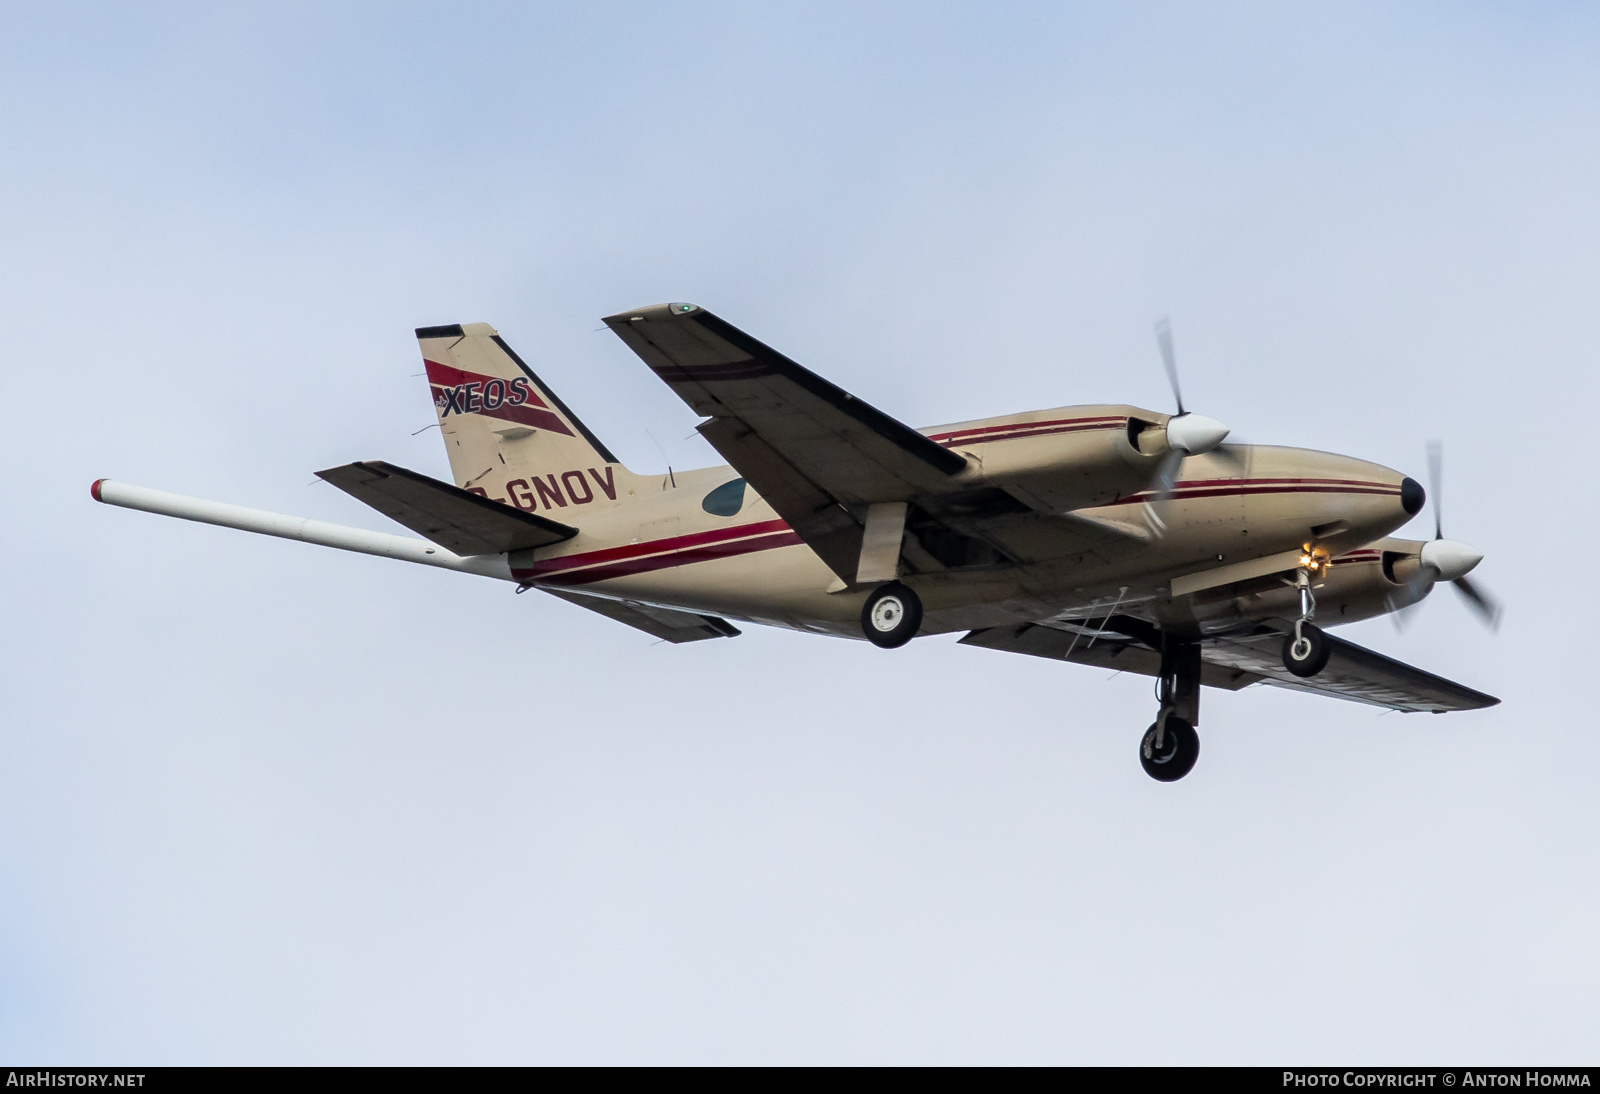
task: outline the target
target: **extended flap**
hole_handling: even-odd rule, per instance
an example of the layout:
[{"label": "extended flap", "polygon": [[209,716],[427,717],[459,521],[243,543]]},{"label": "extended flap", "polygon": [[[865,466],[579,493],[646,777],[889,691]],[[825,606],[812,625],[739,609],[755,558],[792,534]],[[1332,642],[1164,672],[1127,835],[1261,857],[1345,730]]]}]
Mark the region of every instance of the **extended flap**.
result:
[{"label": "extended flap", "polygon": [[[1160,673],[1161,654],[1142,642],[1112,628],[1103,630],[1086,621],[1070,630],[1030,623],[993,627],[971,631],[958,641],[963,644],[1135,673],[1155,677]],[[1201,684],[1228,690],[1238,690],[1264,679],[1259,674],[1228,666],[1206,662],[1201,667]]]},{"label": "extended flap", "polygon": [[734,637],[741,633],[738,629],[719,617],[660,607],[631,601],[618,600],[562,590],[546,588],[545,592],[674,644],[679,644],[721,637]]}]

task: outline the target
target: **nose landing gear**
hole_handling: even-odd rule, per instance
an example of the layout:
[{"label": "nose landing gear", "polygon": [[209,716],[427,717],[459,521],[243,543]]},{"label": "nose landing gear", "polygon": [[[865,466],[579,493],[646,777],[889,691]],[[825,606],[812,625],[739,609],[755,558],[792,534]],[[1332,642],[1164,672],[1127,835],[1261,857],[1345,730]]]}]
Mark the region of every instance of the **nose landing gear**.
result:
[{"label": "nose landing gear", "polygon": [[1199,643],[1163,633],[1161,663],[1158,689],[1161,705],[1156,719],[1143,736],[1140,747],[1140,762],[1147,774],[1159,781],[1172,782],[1182,778],[1192,770],[1198,758],[1200,744],[1197,732],[1201,660]]},{"label": "nose landing gear", "polygon": [[1296,571],[1296,586],[1300,593],[1301,615],[1294,625],[1292,632],[1286,636],[1282,648],[1282,660],[1287,671],[1300,678],[1310,678],[1320,673],[1327,663],[1332,651],[1332,644],[1324,633],[1309,621],[1315,616],[1315,598],[1311,584],[1311,574],[1305,567]]}]

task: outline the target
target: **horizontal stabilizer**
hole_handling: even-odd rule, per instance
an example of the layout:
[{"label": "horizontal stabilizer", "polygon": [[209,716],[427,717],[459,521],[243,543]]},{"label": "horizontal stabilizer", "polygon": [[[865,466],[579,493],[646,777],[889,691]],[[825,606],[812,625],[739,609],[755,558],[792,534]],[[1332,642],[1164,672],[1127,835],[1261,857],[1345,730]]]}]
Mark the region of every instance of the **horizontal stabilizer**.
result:
[{"label": "horizontal stabilizer", "polygon": [[575,528],[500,503],[450,484],[380,461],[364,461],[316,472],[320,477],[397,522],[460,556],[499,554],[563,542],[578,533]]},{"label": "horizontal stabilizer", "polygon": [[545,588],[552,595],[638,629],[667,642],[678,644],[720,637],[738,636],[741,632],[721,618],[638,603]]}]

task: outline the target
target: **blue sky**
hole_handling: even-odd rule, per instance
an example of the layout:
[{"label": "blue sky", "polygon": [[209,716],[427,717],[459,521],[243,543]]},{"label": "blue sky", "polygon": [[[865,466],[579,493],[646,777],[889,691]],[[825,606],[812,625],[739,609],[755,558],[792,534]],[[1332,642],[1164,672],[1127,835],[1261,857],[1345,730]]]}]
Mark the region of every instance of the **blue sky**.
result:
[{"label": "blue sky", "polygon": [[[13,6],[0,13],[0,314],[18,445],[0,490],[5,505],[0,837],[0,1046],[10,1058],[52,1062],[1565,1062],[1594,1056],[1600,1007],[1590,653],[1593,425],[1600,249],[1600,19],[1575,5],[531,5]],[[601,314],[672,298],[695,300],[900,418],[921,425],[1079,402],[1168,403],[1150,323],[1172,315],[1188,401],[1252,441],[1334,449],[1421,474],[1427,438],[1446,443],[1446,531],[1488,553],[1479,575],[1509,606],[1493,637],[1442,590],[1403,633],[1378,620],[1348,636],[1506,699],[1480,715],[1403,717],[1281,692],[1207,696],[1201,764],[1181,785],[1153,784],[1134,757],[1153,708],[1145,681],[922,640],[899,652],[751,628],[739,640],[670,648],[569,605],[480,581],[94,506],[86,487],[98,476],[375,528],[383,521],[310,472],[365,457],[445,473],[411,328],[490,321],[634,469],[713,462],[688,411],[597,321]]]}]

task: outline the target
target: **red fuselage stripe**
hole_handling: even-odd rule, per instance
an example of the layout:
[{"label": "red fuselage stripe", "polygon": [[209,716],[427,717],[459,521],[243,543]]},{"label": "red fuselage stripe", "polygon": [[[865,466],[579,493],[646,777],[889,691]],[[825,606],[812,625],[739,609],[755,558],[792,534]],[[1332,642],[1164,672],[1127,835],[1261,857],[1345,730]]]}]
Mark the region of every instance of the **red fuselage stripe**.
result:
[{"label": "red fuselage stripe", "polygon": [[729,542],[711,543],[668,554],[628,560],[588,569],[536,577],[530,571],[513,570],[513,576],[524,580],[533,579],[543,584],[576,585],[623,577],[700,562],[730,557],[804,543],[796,533],[786,531]]},{"label": "red fuselage stripe", "polygon": [[[1289,493],[1329,493],[1362,494],[1381,496],[1399,496],[1400,487],[1377,483],[1349,484],[1341,480],[1270,480],[1244,481],[1234,480],[1231,486],[1200,489],[1193,489],[1194,484],[1179,483],[1172,495],[1173,500]],[[1154,500],[1159,497],[1159,492],[1146,491],[1108,503],[1112,505],[1138,504]],[[1230,480],[1210,480],[1219,483]],[[1267,485],[1270,483],[1282,483],[1285,485]]]},{"label": "red fuselage stripe", "polygon": [[1299,484],[1374,487],[1399,493],[1400,485],[1374,482],[1370,480],[1354,480],[1319,478],[1264,478],[1248,479],[1225,478],[1206,480],[1185,480],[1176,484],[1177,488],[1221,486]]},{"label": "red fuselage stripe", "polygon": [[[781,518],[539,560],[512,570],[518,580],[565,585],[582,584],[804,543]],[[1183,498],[1279,493],[1359,493],[1393,496],[1399,488],[1381,484],[1341,480],[1270,479],[1266,480],[1203,480],[1206,485],[1228,483],[1232,489],[1184,490],[1196,484],[1180,484],[1176,497]],[[1378,552],[1365,549],[1342,557],[1340,561],[1368,561],[1376,559]],[[1133,504],[1155,495],[1140,494],[1110,504]]]},{"label": "red fuselage stripe", "polygon": [[787,532],[789,526],[781,519],[760,522],[574,554],[539,560],[525,567],[518,567],[514,573],[520,577],[535,577],[626,559],[695,547],[776,532]]}]

